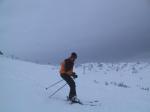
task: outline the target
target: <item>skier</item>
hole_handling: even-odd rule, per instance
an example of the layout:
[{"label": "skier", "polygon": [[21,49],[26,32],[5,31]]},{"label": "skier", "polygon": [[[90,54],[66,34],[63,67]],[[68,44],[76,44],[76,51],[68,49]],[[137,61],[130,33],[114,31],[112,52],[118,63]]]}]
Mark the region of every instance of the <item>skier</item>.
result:
[{"label": "skier", "polygon": [[74,63],[77,58],[77,54],[74,52],[70,54],[72,55],[71,56],[63,61],[61,64],[60,71],[60,76],[66,81],[70,88],[70,91],[68,99],[70,101],[73,103],[75,103],[76,101],[76,103],[80,100],[77,98],[76,89],[76,85],[74,79],[78,77],[75,72],[73,72]]}]

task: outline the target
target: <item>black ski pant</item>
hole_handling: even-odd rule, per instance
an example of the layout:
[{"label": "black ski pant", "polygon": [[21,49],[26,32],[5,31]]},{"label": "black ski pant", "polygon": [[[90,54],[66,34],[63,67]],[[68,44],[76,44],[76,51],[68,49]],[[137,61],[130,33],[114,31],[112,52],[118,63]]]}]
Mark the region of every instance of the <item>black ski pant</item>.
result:
[{"label": "black ski pant", "polygon": [[61,74],[61,77],[66,81],[70,88],[69,97],[69,99],[72,99],[72,97],[76,96],[76,87],[75,82],[72,78],[72,77],[66,74]]}]

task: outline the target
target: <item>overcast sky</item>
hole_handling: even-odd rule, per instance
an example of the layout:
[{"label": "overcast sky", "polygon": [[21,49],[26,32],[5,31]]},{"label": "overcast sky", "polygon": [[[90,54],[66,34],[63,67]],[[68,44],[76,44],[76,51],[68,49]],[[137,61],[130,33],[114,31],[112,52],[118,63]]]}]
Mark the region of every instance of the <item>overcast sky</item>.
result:
[{"label": "overcast sky", "polygon": [[44,62],[49,62],[55,64],[60,63],[60,61],[67,57],[73,51],[78,52],[78,62],[105,61],[117,61],[127,59],[143,54],[150,53],[150,0],[0,0],[0,49],[7,54],[12,54],[18,57],[34,61],[38,60],[43,63]]}]

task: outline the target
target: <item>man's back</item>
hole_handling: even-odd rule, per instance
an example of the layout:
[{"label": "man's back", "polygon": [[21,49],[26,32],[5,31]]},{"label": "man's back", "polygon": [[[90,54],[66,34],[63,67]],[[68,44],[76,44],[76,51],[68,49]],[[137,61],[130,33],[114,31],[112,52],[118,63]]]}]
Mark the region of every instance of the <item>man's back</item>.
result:
[{"label": "man's back", "polygon": [[67,72],[71,70],[73,70],[74,62],[68,58],[69,59],[65,59],[64,61],[65,65],[64,63],[65,69],[66,73]]}]

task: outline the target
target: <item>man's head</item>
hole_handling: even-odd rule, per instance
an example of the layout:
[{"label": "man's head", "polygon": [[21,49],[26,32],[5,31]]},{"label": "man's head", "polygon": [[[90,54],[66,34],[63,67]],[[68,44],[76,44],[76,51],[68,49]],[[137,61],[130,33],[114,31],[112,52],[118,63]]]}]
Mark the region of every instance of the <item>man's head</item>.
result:
[{"label": "man's head", "polygon": [[77,54],[74,52],[72,52],[70,58],[71,60],[75,61],[76,58],[77,60]]}]

